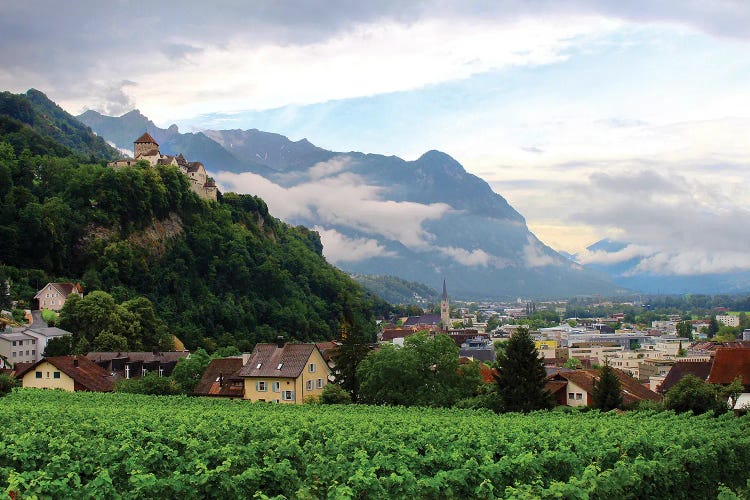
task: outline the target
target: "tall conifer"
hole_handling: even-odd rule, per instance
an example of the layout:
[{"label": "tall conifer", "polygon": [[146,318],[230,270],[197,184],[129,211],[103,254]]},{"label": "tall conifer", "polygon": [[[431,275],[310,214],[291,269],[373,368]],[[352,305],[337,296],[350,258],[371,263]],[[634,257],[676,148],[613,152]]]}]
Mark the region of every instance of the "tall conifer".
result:
[{"label": "tall conifer", "polygon": [[603,411],[609,411],[622,405],[623,401],[621,383],[614,370],[606,360],[604,366],[601,370],[598,381],[594,381],[594,387],[592,394],[593,406]]},{"label": "tall conifer", "polygon": [[528,412],[543,409],[551,408],[553,403],[550,392],[545,389],[546,379],[546,372],[543,363],[527,329],[519,328],[511,337],[504,351],[499,354],[497,362],[497,371],[496,380],[500,407],[501,411],[514,412]]}]

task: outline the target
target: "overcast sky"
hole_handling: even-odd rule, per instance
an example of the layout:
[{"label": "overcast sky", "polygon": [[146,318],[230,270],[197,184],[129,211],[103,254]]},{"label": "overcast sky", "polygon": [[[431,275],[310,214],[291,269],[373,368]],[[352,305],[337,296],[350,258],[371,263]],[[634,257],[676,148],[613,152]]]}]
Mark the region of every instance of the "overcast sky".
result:
[{"label": "overcast sky", "polygon": [[554,249],[577,252],[605,236],[633,243],[620,256],[585,255],[588,260],[647,256],[643,268],[666,273],[750,269],[750,212],[750,2],[743,0],[539,1],[359,1],[107,2],[0,1],[0,88],[17,92],[36,87],[75,115],[90,108],[116,116],[136,107],[162,127],[176,122],[184,132],[204,128],[257,128],[309,140],[326,149],[394,154],[412,160],[431,148],[444,151],[486,180],[525,217],[531,230]]}]

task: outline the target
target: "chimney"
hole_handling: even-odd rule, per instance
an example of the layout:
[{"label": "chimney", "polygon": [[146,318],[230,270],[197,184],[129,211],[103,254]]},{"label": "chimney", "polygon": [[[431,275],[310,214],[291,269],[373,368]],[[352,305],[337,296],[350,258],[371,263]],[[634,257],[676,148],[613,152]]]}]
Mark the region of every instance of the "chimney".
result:
[{"label": "chimney", "polygon": [[73,365],[74,367],[78,367],[79,365],[79,363],[77,355],[73,357]]},{"label": "chimney", "polygon": [[158,356],[159,354],[159,350],[157,348],[153,348],[152,351],[153,356]]},{"label": "chimney", "polygon": [[220,373],[219,376],[219,381],[220,387],[223,387],[224,383],[224,380],[223,373]]},{"label": "chimney", "polygon": [[278,348],[283,348],[285,344],[284,337],[282,336],[277,336],[276,343]]}]

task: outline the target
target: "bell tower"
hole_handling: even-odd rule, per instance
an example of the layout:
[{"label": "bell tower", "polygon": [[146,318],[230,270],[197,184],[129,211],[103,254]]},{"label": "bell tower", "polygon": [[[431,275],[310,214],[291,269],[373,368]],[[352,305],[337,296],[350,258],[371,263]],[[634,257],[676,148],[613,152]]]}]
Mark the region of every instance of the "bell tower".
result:
[{"label": "bell tower", "polygon": [[443,326],[443,329],[447,331],[451,327],[450,320],[450,313],[448,297],[447,292],[445,279],[444,279],[442,296],[441,303],[441,322]]},{"label": "bell tower", "polygon": [[154,150],[158,156],[158,143],[146,132],[140,137],[134,141],[134,158],[137,159],[142,155],[149,156],[153,155]]}]

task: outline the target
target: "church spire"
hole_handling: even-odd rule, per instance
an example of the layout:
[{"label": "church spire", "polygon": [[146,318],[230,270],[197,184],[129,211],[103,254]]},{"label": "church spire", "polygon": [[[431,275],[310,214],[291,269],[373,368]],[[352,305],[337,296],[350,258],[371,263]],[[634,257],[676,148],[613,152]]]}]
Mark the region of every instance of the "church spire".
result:
[{"label": "church spire", "polygon": [[441,303],[441,321],[443,329],[447,331],[451,327],[450,318],[450,313],[449,304],[445,279],[444,278],[443,287],[443,291]]}]

